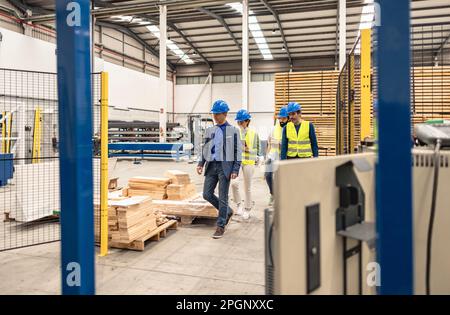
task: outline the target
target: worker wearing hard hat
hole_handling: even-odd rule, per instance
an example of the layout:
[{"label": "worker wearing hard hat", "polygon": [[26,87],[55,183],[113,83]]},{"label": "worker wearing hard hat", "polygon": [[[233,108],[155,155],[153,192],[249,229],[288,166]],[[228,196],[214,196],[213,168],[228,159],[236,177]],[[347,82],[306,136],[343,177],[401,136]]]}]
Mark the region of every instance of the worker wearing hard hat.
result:
[{"label": "worker wearing hard hat", "polygon": [[[207,129],[201,157],[198,164],[197,169],[198,174],[201,175],[205,167],[205,178],[203,192],[204,199],[210,202],[219,212],[216,231],[212,237],[216,239],[220,238],[224,235],[225,229],[233,214],[233,210],[229,206],[228,200],[229,194],[230,181],[237,178],[240,170],[242,153],[241,150],[239,129],[227,123],[227,114],[229,111],[229,107],[226,102],[219,100],[213,104],[211,112],[215,121],[216,125]],[[217,197],[214,193],[217,183],[219,186],[219,196]]]},{"label": "worker wearing hard hat", "polygon": [[290,102],[287,107],[287,111],[289,116],[290,122],[284,127],[282,135],[281,152],[281,160],[291,159],[304,158],[318,157],[319,153],[316,134],[314,126],[312,123],[302,119],[301,114],[301,107],[298,103]]},{"label": "worker wearing hard hat", "polygon": [[270,196],[269,205],[273,205],[273,173],[275,165],[275,161],[280,160],[280,152],[282,137],[283,128],[285,127],[289,120],[289,116],[287,111],[287,107],[282,107],[279,112],[277,116],[277,120],[270,136],[269,135],[267,152],[268,152],[265,163],[266,168],[265,171],[265,176],[266,182],[269,188]]},{"label": "worker wearing hard hat", "polygon": [[260,140],[258,135],[255,130],[249,127],[251,116],[246,109],[242,109],[237,112],[236,120],[240,128],[240,137],[242,145],[242,173],[245,195],[245,201],[242,200],[239,188],[240,180],[233,180],[231,184],[233,195],[233,199],[237,206],[237,211],[236,215],[241,216],[245,220],[249,219],[251,210],[253,206],[253,202],[251,192],[251,187],[253,175],[260,151]]}]

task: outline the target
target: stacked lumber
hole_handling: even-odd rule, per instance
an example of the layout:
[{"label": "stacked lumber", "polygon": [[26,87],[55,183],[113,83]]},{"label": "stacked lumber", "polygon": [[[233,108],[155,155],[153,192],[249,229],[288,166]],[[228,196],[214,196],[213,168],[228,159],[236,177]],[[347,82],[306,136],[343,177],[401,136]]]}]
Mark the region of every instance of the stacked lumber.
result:
[{"label": "stacked lumber", "polygon": [[190,223],[194,218],[198,217],[217,218],[218,216],[218,210],[208,202],[203,199],[200,194],[199,194],[194,197],[190,199],[177,201],[173,200],[153,200],[153,207],[156,211],[160,211],[166,215],[173,215],[181,218],[182,223]]},{"label": "stacked lumber", "polygon": [[156,217],[152,208],[151,198],[144,196],[136,196],[117,201],[111,201],[110,203],[114,208],[112,215],[113,218],[117,218],[117,225],[118,229],[110,230],[109,236],[113,244],[114,242],[125,243],[129,243],[141,237],[157,228]]},{"label": "stacked lumber", "polygon": [[[295,101],[302,105],[303,118],[315,124],[321,156],[335,155],[336,131],[336,92],[338,84],[339,75],[338,71],[320,71],[310,72],[281,73],[275,74],[275,111],[277,112],[290,101]],[[430,119],[450,119],[450,66],[441,66],[437,67],[426,66],[411,68],[411,117],[413,125],[424,122]],[[360,70],[356,67],[355,72],[355,140],[355,146],[359,145],[360,135],[360,109],[361,101],[360,78]],[[377,91],[375,76],[372,88],[374,95]],[[377,69],[373,68],[373,74],[376,75]],[[345,113],[345,121],[347,124],[347,117]]]},{"label": "stacked lumber", "polygon": [[[118,232],[119,230],[118,220],[116,208],[109,205],[108,210],[108,235],[109,235],[114,232]],[[94,232],[95,242],[100,242],[101,228],[101,218],[100,205],[96,203],[95,205],[94,203]]]},{"label": "stacked lumber", "polygon": [[191,183],[191,181],[190,177],[188,173],[177,170],[169,170],[165,172],[164,176],[171,179],[171,183],[174,184],[178,185],[182,185]]},{"label": "stacked lumber", "polygon": [[176,170],[169,170],[165,172],[164,176],[170,178],[171,182],[167,187],[167,199],[172,200],[182,200],[187,199],[197,194],[195,186],[191,181],[190,177],[188,173]]},{"label": "stacked lumber", "polygon": [[129,179],[127,192],[129,196],[149,196],[153,199],[158,199],[162,200],[167,198],[167,187],[171,181],[169,178],[147,177],[141,176],[137,176]]},{"label": "stacked lumber", "polygon": [[171,184],[167,186],[167,195],[169,200],[183,200],[188,198],[196,194],[196,189],[194,184],[192,183],[191,183],[183,185]]},{"label": "stacked lumber", "polygon": [[336,121],[336,96],[339,73],[338,71],[307,71],[309,72],[277,73],[275,76],[275,111],[279,112],[280,108],[287,105],[288,102],[298,102],[302,107],[303,119],[310,121],[315,125],[318,141],[320,156],[335,155],[335,150],[336,142],[335,137]]}]

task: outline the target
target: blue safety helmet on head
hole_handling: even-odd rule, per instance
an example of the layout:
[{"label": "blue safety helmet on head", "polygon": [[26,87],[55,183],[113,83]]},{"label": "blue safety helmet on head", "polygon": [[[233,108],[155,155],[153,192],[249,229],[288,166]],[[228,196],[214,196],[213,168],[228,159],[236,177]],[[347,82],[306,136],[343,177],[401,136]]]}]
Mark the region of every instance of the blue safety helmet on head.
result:
[{"label": "blue safety helmet on head", "polygon": [[225,101],[221,100],[216,100],[218,101],[215,101],[212,107],[211,112],[212,114],[216,114],[225,113],[229,112],[229,107],[227,103]]},{"label": "blue safety helmet on head", "polygon": [[241,121],[245,121],[251,119],[251,116],[247,110],[243,109],[242,109],[237,112],[237,114],[235,120],[239,122]]},{"label": "blue safety helmet on head", "polygon": [[287,107],[282,107],[279,112],[278,117],[279,118],[287,118],[289,117],[287,109]]},{"label": "blue safety helmet on head", "polygon": [[299,111],[301,111],[301,107],[298,103],[294,102],[290,102],[289,104],[288,102],[287,108],[287,112],[288,114],[293,113]]}]

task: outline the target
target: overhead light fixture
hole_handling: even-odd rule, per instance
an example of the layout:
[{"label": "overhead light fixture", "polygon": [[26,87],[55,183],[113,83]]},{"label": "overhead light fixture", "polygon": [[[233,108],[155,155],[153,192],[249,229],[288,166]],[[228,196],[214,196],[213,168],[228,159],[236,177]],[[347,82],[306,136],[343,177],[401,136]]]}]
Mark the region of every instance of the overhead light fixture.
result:
[{"label": "overhead light fixture", "polygon": [[198,54],[194,51],[193,54],[195,56]]},{"label": "overhead light fixture", "polygon": [[[172,53],[173,53],[177,56],[183,61],[187,64],[193,64],[194,62],[193,60],[188,57],[186,53],[185,53],[179,48],[177,44],[176,44],[168,38],[167,41],[167,46]],[[160,40],[160,32],[159,28],[155,25],[150,25],[146,26],[147,30]]]},{"label": "overhead light fixture", "polygon": [[286,47],[284,46],[282,46],[282,51],[286,51]]},{"label": "overhead light fixture", "polygon": [[275,28],[272,30],[272,34],[275,34],[276,33],[276,29]]},{"label": "overhead light fixture", "polygon": [[[254,11],[249,10],[248,15],[249,13],[249,28],[256,43],[264,59],[272,61],[273,57],[267,43],[259,23],[256,17],[253,12]],[[243,8],[242,3],[236,2],[231,3],[227,3],[226,5],[232,8],[238,12],[242,14],[243,12]]]}]

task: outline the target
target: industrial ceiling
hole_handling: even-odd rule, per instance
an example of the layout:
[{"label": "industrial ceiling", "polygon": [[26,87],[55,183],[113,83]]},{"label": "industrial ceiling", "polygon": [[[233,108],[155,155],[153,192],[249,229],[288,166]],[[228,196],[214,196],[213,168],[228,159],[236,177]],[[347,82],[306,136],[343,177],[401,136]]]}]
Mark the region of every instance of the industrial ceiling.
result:
[{"label": "industrial ceiling", "polygon": [[[209,64],[241,60],[241,27],[242,15],[227,4],[238,0],[217,1],[205,0],[127,1],[123,0],[106,1],[95,0],[93,13],[98,24],[117,28],[138,37],[150,47],[157,55],[159,40],[148,28],[149,24],[158,26],[159,12],[158,4],[167,4],[168,37],[174,43],[196,64]],[[288,61],[313,57],[336,57],[338,50],[338,0],[249,0],[250,10],[257,20],[274,60],[283,60]],[[450,4],[448,0],[414,0],[411,7],[413,47],[437,52],[446,49],[449,44],[450,28]],[[11,0],[10,2],[23,9],[29,9],[34,13],[28,20],[38,23],[54,23],[54,1],[46,0]],[[347,0],[347,48],[351,49],[357,39],[361,22],[368,0]],[[250,35],[249,52],[251,61],[263,60],[264,58],[254,38]],[[180,56],[169,52],[168,61],[174,65],[183,64]]]}]

